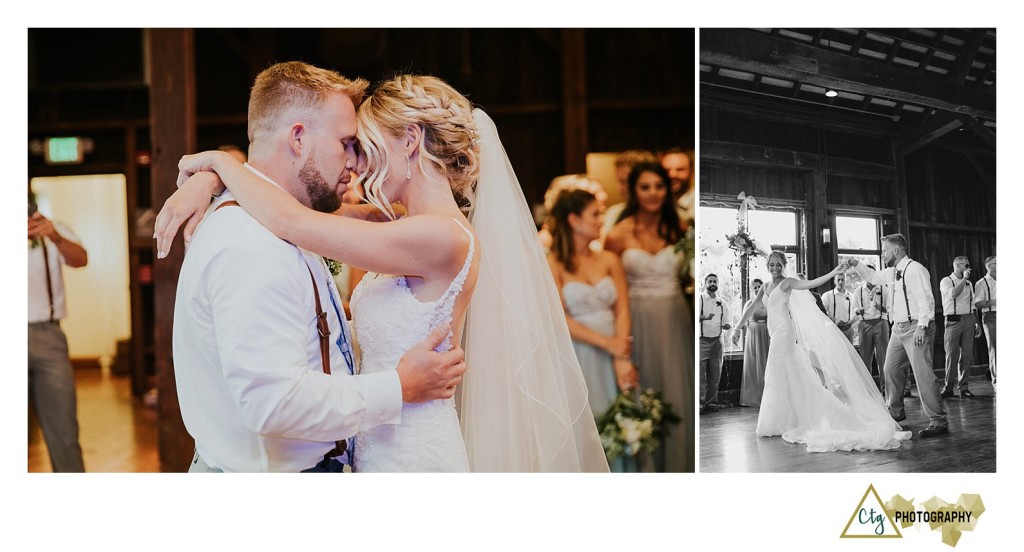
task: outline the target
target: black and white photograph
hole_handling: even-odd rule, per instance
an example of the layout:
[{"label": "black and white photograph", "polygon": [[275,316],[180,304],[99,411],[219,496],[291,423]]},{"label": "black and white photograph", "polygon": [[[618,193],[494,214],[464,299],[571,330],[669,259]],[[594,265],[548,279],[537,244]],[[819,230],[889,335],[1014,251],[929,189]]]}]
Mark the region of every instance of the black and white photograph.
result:
[{"label": "black and white photograph", "polygon": [[699,30],[699,180],[697,296],[700,472],[996,472],[996,29],[986,28],[707,28]]}]

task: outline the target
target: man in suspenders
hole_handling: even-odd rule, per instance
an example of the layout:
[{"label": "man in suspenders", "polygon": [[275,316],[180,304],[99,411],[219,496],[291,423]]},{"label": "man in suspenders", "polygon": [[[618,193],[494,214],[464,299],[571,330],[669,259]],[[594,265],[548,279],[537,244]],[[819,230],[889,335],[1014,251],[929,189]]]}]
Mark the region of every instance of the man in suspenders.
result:
[{"label": "man in suspenders", "polygon": [[721,375],[723,359],[722,332],[730,329],[731,325],[725,322],[727,310],[717,294],[718,286],[718,277],[714,274],[708,274],[705,278],[705,291],[700,295],[698,308],[700,329],[700,412],[704,413],[713,410],[717,396]]},{"label": "man in suspenders", "polygon": [[834,322],[852,344],[854,339],[854,332],[853,323],[856,316],[853,294],[845,286],[845,274],[836,274],[834,278],[835,289],[826,292],[822,297],[822,302],[825,307],[827,316]]},{"label": "man in suspenders", "polygon": [[968,258],[964,256],[957,256],[953,262],[953,273],[940,280],[940,291],[942,300],[944,319],[945,379],[943,390],[941,394],[943,398],[954,397],[954,385],[959,388],[960,398],[971,398],[975,396],[968,388],[968,374],[973,357],[974,337],[980,333],[973,310],[975,291],[970,280],[971,270]]},{"label": "man in suspenders", "polygon": [[982,321],[988,346],[989,358],[989,364],[994,390],[996,386],[996,298],[997,294],[996,283],[996,256],[991,256],[985,259],[986,275],[976,286],[975,305],[981,312]]},{"label": "man in suspenders", "polygon": [[848,261],[863,279],[876,285],[889,285],[892,293],[890,313],[893,323],[884,369],[886,379],[887,401],[890,413],[897,422],[905,420],[904,399],[904,386],[903,367],[909,362],[917,382],[924,412],[929,419],[929,425],[918,433],[920,437],[927,438],[948,433],[948,422],[940,394],[940,383],[932,371],[932,347],[935,330],[933,318],[935,308],[929,272],[926,267],[908,256],[906,239],[901,233],[882,237],[882,261],[893,266],[880,271],[871,271],[853,259]]},{"label": "man in suspenders", "polygon": [[885,292],[884,286],[875,285],[867,281],[864,286],[860,287],[854,297],[855,305],[855,314],[860,317],[859,334],[859,352],[869,373],[872,371],[872,360],[876,361],[879,369],[879,390],[884,394],[886,390],[884,369],[885,363],[885,351],[889,343],[890,335],[887,315],[889,298]]}]

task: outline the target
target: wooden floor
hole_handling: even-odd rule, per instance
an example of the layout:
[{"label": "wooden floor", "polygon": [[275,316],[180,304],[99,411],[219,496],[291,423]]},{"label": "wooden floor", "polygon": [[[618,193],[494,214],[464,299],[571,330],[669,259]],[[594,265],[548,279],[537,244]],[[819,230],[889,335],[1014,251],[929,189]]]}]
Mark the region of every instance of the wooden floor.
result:
[{"label": "wooden floor", "polygon": [[977,396],[972,399],[949,398],[944,400],[951,433],[946,435],[927,439],[918,438],[917,432],[929,424],[923,412],[917,390],[913,388],[914,398],[905,399],[906,420],[901,423],[904,429],[914,431],[913,438],[894,451],[807,453],[805,446],[787,443],[779,437],[756,437],[755,430],[759,408],[736,406],[700,416],[699,472],[996,472],[996,397],[986,376],[969,378],[969,388]]},{"label": "wooden floor", "polygon": [[[127,376],[115,376],[99,368],[75,369],[81,446],[83,451],[84,463],[87,472],[158,472],[156,413],[154,409],[143,406],[141,399],[134,399],[131,394],[130,381]],[[46,446],[40,429],[30,407],[28,430],[28,472],[52,472]]]}]

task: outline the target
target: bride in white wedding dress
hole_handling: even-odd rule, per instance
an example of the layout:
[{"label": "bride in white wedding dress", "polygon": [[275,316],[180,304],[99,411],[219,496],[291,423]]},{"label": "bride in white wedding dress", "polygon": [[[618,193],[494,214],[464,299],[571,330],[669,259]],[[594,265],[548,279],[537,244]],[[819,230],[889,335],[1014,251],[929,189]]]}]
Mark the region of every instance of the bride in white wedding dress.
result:
[{"label": "bride in white wedding dress", "polygon": [[[442,323],[450,323],[453,335],[440,348],[447,350],[461,337],[467,365],[458,412],[454,399],[403,405],[401,425],[382,425],[355,436],[353,469],[364,472],[523,471],[609,471],[588,401],[584,378],[573,350],[558,294],[537,240],[531,213],[490,118],[444,81],[430,76],[401,75],[382,82],[357,110],[357,136],[365,157],[365,169],[360,176],[369,202],[388,215],[390,222],[374,223],[315,212],[226,156],[211,151],[184,157],[178,167],[186,174],[213,170],[243,208],[277,236],[307,250],[368,270],[351,299],[355,335],[362,351],[362,373],[392,369],[405,351]],[[391,204],[403,205],[408,213],[398,218]],[[208,200],[208,188],[194,195]]]},{"label": "bride in white wedding dress", "polygon": [[761,287],[755,301],[763,300],[767,309],[770,340],[763,395],[756,430],[758,436],[780,436],[788,442],[805,444],[809,452],[857,451],[896,449],[912,435],[892,419],[882,397],[854,348],[833,323],[820,312],[808,290],[827,282],[846,268],[841,265],[825,276],[809,281],[782,276],[787,262],[783,252],[773,251],[767,260],[772,282]]}]

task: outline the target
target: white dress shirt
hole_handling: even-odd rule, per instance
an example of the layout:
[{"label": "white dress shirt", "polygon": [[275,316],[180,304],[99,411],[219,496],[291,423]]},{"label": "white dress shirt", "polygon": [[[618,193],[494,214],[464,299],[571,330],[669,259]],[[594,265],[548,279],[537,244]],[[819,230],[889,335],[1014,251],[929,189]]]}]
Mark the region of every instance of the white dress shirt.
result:
[{"label": "white dress shirt", "polygon": [[714,318],[710,320],[701,320],[700,325],[700,337],[721,337],[723,324],[727,323],[729,318],[726,306],[720,297],[711,297],[706,291],[700,294],[699,309],[699,315],[701,319],[707,315],[714,313]]},{"label": "white dress shirt", "polygon": [[[996,280],[986,273],[986,276],[979,281],[975,287],[976,293],[974,299],[975,303],[982,301],[996,300],[997,296]],[[995,305],[988,307],[978,307],[984,312],[994,312],[998,310]]]},{"label": "white dress shirt", "polygon": [[931,290],[930,273],[924,265],[905,256],[896,266],[877,271],[870,270],[862,263],[858,263],[854,268],[862,279],[876,285],[888,285],[891,292],[890,307],[890,319],[895,323],[905,323],[911,320],[916,320],[919,327],[926,328],[934,318],[935,303]]},{"label": "white dress shirt", "polygon": [[953,292],[956,285],[960,284],[963,278],[957,278],[954,272],[940,281],[940,291],[944,316],[972,314],[974,306],[974,289],[972,284],[969,280],[965,283],[960,292],[955,298]]},{"label": "white dress shirt", "polygon": [[[64,260],[56,244],[46,238],[41,238],[41,242],[34,247],[28,242],[28,323],[46,322],[50,320],[50,297],[47,289],[46,270],[43,254],[45,249],[48,261],[53,304],[53,320],[61,320],[66,317],[65,292],[62,271]],[[58,232],[64,239],[80,244],[79,238],[69,227],[57,221],[51,221]]]},{"label": "white dress shirt", "polygon": [[887,319],[887,313],[882,312],[883,307],[887,312],[891,306],[889,305],[890,295],[886,286],[874,285],[872,289],[868,289],[867,285],[862,285],[854,295],[854,309],[864,309],[864,313],[860,315],[863,320],[868,320]]},{"label": "white dress shirt", "polygon": [[696,199],[695,188],[697,186],[692,185],[677,201],[677,211],[684,220],[690,220],[694,219],[695,199]]},{"label": "white dress shirt", "polygon": [[825,307],[827,315],[835,322],[852,322],[856,317],[856,310],[855,299],[852,293],[848,289],[841,292],[834,289],[826,292],[822,297],[822,302]]},{"label": "white dress shirt", "polygon": [[[177,390],[182,419],[207,465],[228,472],[296,472],[313,466],[335,443],[378,425],[401,423],[402,389],[396,371],[351,376],[336,340],[348,324],[337,316],[331,294],[340,307],[340,296],[322,259],[274,236],[241,208],[233,205],[214,212],[218,203],[231,199],[227,191],[207,213],[186,254],[179,277],[174,317],[173,349]],[[311,277],[307,265],[316,277],[322,308],[329,315],[331,375],[323,374]]]}]

